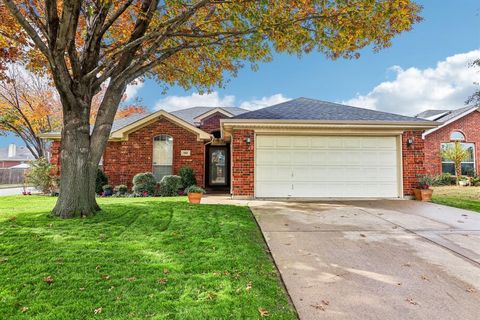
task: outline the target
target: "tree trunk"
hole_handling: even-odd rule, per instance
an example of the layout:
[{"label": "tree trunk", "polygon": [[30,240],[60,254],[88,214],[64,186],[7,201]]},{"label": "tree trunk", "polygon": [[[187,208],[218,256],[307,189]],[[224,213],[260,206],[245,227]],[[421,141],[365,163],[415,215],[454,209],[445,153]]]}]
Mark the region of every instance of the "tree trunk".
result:
[{"label": "tree trunk", "polygon": [[460,185],[461,171],[461,161],[459,164],[455,163],[456,179],[456,183],[458,187]]},{"label": "tree trunk", "polygon": [[63,218],[67,218],[91,216],[100,209],[96,201],[95,194],[95,185],[98,163],[92,160],[92,154],[90,146],[90,131],[88,117],[82,114],[77,114],[65,119],[62,134],[60,159],[61,163],[60,192],[57,202],[52,212],[53,215]]}]

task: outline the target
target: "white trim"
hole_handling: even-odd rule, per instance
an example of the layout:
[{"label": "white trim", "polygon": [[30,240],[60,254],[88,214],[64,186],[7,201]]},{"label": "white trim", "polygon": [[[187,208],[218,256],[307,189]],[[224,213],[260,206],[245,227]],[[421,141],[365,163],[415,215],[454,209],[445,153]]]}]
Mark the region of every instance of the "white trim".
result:
[{"label": "white trim", "polygon": [[216,107],[216,108],[210,110],[194,118],[195,123],[196,122],[199,122],[204,119],[211,115],[212,115],[218,112],[223,114],[224,115],[229,117],[233,117],[235,115],[227,111],[220,107]]},{"label": "white trim", "polygon": [[472,108],[461,114],[441,124],[441,125],[426,131],[422,134],[422,138],[425,139],[426,136],[444,127],[457,120],[461,119],[461,118],[470,114],[474,112],[475,111],[480,111],[479,107],[472,107]]}]

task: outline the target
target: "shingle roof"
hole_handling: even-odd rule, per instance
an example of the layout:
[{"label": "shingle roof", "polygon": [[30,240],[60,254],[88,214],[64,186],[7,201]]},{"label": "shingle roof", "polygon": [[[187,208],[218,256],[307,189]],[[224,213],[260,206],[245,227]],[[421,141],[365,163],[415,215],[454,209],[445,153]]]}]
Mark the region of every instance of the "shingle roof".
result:
[{"label": "shingle roof", "polygon": [[436,116],[441,116],[442,114],[450,112],[452,110],[447,110],[429,109],[431,110],[426,110],[414,116],[416,117],[425,119],[430,118]]},{"label": "shingle roof", "polygon": [[422,119],[373,110],[349,106],[340,104],[305,98],[298,98],[258,110],[245,113],[233,118],[236,119],[253,119],[276,120],[315,120],[338,121],[369,121],[414,122],[430,122]]},{"label": "shingle roof", "polygon": [[425,119],[426,118],[430,118],[436,115],[437,113],[438,117],[434,119],[433,120],[444,123],[461,115],[473,109],[477,109],[480,107],[476,106],[468,106],[460,108],[451,110],[427,110],[417,115],[416,117]]},{"label": "shingle roof", "polygon": [[[194,107],[170,112],[171,114],[176,116],[189,123],[194,124],[194,119],[199,116],[213,109],[215,109],[215,107],[203,107],[199,106],[201,107]],[[248,110],[243,109],[235,107],[222,107],[220,108],[234,115],[239,115],[248,112]]]}]

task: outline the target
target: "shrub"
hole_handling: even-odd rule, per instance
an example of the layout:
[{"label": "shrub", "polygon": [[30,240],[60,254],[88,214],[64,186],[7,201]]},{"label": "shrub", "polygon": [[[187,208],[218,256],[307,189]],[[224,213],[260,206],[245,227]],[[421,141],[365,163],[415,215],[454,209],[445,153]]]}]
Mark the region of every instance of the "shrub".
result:
[{"label": "shrub", "polygon": [[45,194],[54,192],[58,181],[53,173],[55,166],[50,163],[46,158],[40,158],[30,162],[30,167],[26,173],[27,181],[43,193]]},{"label": "shrub", "polygon": [[456,183],[456,177],[452,175],[449,173],[443,173],[443,174],[435,176],[432,186],[444,186],[455,185]]},{"label": "shrub", "polygon": [[206,192],[204,189],[196,185],[192,185],[188,187],[187,187],[184,192],[187,194],[190,193],[202,193],[202,194]]},{"label": "shrub", "polygon": [[108,184],[108,179],[107,177],[101,169],[97,169],[96,182],[96,193],[98,194],[102,193],[103,189],[103,186]]},{"label": "shrub", "polygon": [[113,193],[113,188],[112,186],[107,184],[102,187],[103,191],[103,195],[106,196],[111,196]]},{"label": "shrub", "polygon": [[160,196],[176,196],[178,195],[178,191],[182,188],[182,180],[180,176],[174,175],[167,175],[162,178],[162,179],[160,183],[159,192]]},{"label": "shrub", "polygon": [[128,187],[125,185],[116,185],[114,189],[115,194],[119,196],[123,196],[127,194],[128,190]]},{"label": "shrub", "polygon": [[179,171],[179,175],[181,178],[182,187],[186,188],[187,187],[197,184],[194,170],[191,167],[187,166],[182,166]]},{"label": "shrub", "polygon": [[471,181],[471,185],[474,186],[480,186],[480,176],[476,176],[472,178]]},{"label": "shrub", "polygon": [[155,193],[156,181],[154,175],[150,172],[146,172],[144,173],[140,173],[134,176],[133,181],[133,190],[136,195],[147,196],[153,196]]}]

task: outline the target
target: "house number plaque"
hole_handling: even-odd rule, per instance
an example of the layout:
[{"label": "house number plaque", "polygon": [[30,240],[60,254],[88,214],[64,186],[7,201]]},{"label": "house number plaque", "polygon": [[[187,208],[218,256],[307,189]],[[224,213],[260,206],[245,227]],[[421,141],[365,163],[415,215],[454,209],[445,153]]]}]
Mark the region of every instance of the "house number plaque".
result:
[{"label": "house number plaque", "polygon": [[191,154],[191,150],[181,150],[181,156],[190,156]]}]

